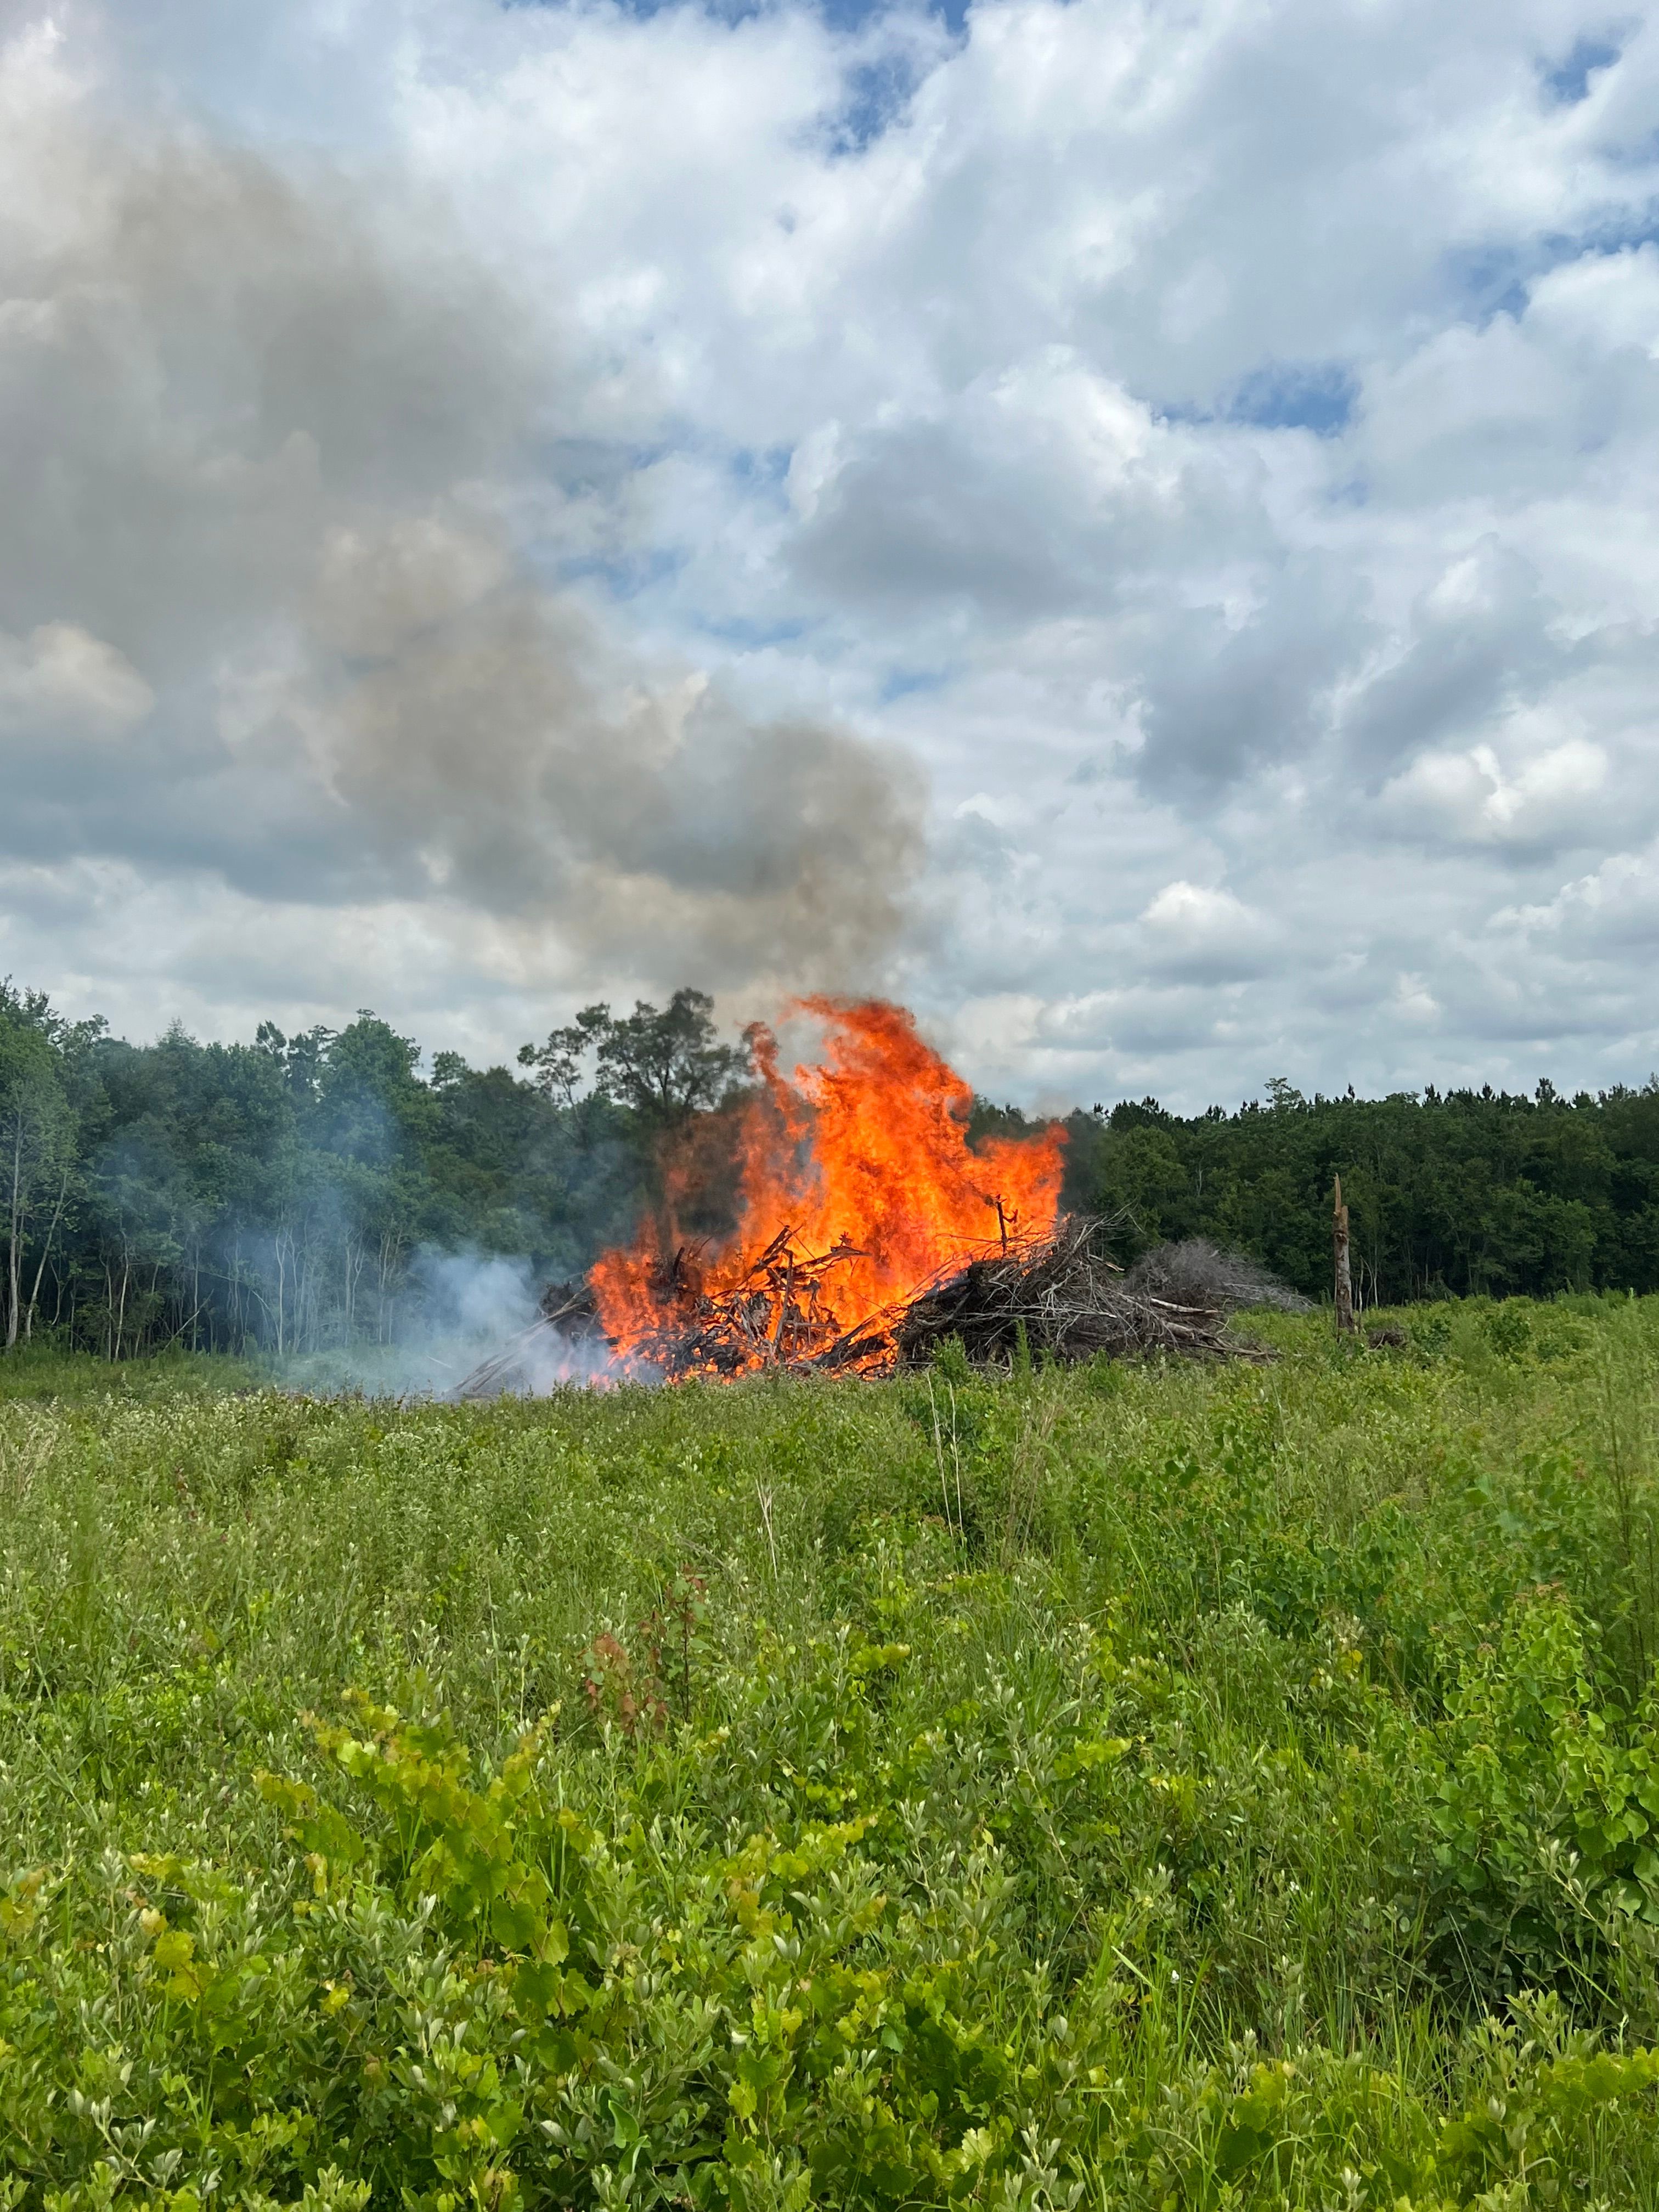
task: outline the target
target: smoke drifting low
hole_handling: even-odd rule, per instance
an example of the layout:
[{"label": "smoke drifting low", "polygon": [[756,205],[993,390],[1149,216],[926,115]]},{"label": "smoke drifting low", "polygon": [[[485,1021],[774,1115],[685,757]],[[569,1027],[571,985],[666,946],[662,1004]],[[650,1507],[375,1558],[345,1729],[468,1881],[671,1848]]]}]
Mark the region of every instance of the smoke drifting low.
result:
[{"label": "smoke drifting low", "polygon": [[145,876],[212,872],[254,897],[326,905],[395,900],[486,915],[534,944],[551,933],[586,976],[848,987],[879,974],[921,857],[922,794],[915,769],[846,731],[805,720],[756,721],[703,675],[633,654],[600,600],[539,580],[614,553],[623,523],[599,494],[561,492],[537,464],[578,422],[554,326],[465,251],[438,207],[317,169],[284,173],[240,149],[140,135],[106,91],[75,81],[59,36],[37,26],[0,52],[0,437],[9,507],[0,544],[0,746],[9,787],[0,848],[38,862],[93,855],[124,860]]},{"label": "smoke drifting low", "polygon": [[390,1342],[365,1340],[278,1358],[272,1370],[281,1386],[301,1394],[331,1396],[344,1393],[404,1400],[449,1399],[482,1362],[501,1358],[508,1364],[500,1389],[518,1395],[544,1395],[561,1389],[612,1388],[622,1382],[653,1383],[662,1379],[646,1362],[619,1360],[602,1338],[565,1337],[538,1326],[540,1286],[528,1261],[514,1256],[426,1246],[413,1254],[399,1299],[398,1325]]}]

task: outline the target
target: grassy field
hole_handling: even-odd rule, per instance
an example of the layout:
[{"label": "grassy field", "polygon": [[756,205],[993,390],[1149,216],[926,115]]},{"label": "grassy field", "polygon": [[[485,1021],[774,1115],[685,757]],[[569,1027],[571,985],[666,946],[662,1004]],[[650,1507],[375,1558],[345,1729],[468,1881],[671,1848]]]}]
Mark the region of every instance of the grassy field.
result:
[{"label": "grassy field", "polygon": [[0,1360],[0,2208],[657,2206],[1343,2207],[1658,2204],[1659,1541],[1654,1452],[1659,1300],[1418,1309],[1404,1349],[1345,1352],[1319,1316],[1255,1323],[1275,1364],[921,1377],[884,1385],[777,1383],[452,1407],[293,1399],[224,1367]]}]

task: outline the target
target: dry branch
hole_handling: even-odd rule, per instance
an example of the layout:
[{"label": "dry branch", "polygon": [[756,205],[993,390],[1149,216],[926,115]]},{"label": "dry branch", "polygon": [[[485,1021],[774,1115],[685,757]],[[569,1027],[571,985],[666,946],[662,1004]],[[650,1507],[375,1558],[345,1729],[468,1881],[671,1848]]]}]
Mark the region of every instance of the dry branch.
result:
[{"label": "dry branch", "polygon": [[550,1376],[557,1380],[561,1365],[572,1369],[572,1379],[577,1379],[584,1356],[601,1364],[611,1350],[601,1328],[593,1295],[586,1281],[552,1283],[540,1295],[538,1319],[513,1337],[502,1350],[472,1370],[456,1388],[453,1396],[464,1400],[534,1393],[545,1388]]},{"label": "dry branch", "polygon": [[1222,1249],[1206,1239],[1196,1237],[1156,1245],[1133,1265],[1126,1278],[1128,1286],[1182,1305],[1210,1308],[1230,1313],[1259,1306],[1292,1313],[1309,1310],[1310,1301],[1287,1287],[1257,1262],[1241,1254]]}]

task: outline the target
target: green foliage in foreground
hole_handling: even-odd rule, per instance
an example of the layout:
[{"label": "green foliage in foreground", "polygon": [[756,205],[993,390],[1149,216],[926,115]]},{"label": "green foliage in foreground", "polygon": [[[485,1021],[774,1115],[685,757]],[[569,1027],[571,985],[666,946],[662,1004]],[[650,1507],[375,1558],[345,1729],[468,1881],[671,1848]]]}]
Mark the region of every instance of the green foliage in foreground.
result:
[{"label": "green foliage in foreground", "polygon": [[1338,1348],[1314,1319],[1262,1322],[1284,1347],[1277,1365],[925,1377],[880,1386],[782,1384],[410,1410],[213,1389],[199,1364],[100,1395],[40,1363],[0,1406],[0,2204],[11,2208],[732,2206],[1147,2207],[1659,2205],[1659,1712],[1653,1703],[1659,1564],[1652,1446],[1659,1301],[1425,1310],[1403,1351]]}]

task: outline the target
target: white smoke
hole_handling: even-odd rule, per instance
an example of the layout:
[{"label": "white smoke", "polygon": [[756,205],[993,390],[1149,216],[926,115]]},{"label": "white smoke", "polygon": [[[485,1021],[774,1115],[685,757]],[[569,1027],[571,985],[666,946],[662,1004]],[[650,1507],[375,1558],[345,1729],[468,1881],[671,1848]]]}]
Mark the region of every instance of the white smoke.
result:
[{"label": "white smoke", "polygon": [[544,1395],[562,1389],[613,1388],[623,1383],[655,1384],[662,1378],[647,1363],[616,1357],[601,1336],[569,1336],[544,1325],[538,1300],[541,1286],[527,1259],[470,1249],[447,1250],[429,1245],[418,1249],[410,1263],[393,1340],[386,1344],[364,1343],[291,1358],[277,1363],[277,1380],[289,1390],[315,1395],[358,1395],[407,1401],[449,1399],[485,1363],[500,1363],[500,1370],[480,1395]]}]

